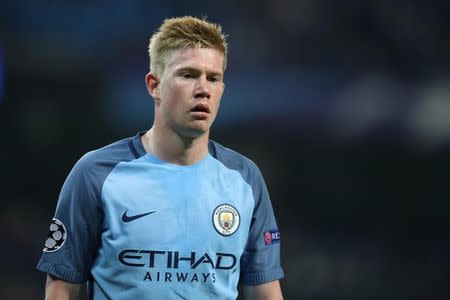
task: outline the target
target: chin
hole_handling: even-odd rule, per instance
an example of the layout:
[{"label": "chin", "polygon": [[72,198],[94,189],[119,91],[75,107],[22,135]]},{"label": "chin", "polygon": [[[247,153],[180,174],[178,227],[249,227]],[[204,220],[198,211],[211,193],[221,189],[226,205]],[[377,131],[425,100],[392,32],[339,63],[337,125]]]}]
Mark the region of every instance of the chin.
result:
[{"label": "chin", "polygon": [[188,138],[197,138],[205,134],[208,134],[209,132],[209,127],[206,128],[202,126],[197,126],[193,127],[185,128],[181,131],[181,135]]}]

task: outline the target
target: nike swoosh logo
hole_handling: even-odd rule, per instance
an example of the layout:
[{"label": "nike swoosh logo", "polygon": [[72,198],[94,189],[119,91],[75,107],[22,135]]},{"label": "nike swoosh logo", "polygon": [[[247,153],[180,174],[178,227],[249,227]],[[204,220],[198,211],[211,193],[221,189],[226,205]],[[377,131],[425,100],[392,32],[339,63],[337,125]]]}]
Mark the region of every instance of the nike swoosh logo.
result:
[{"label": "nike swoosh logo", "polygon": [[156,212],[157,211],[153,211],[145,213],[132,216],[127,216],[127,210],[123,213],[122,217],[122,221],[126,223],[140,218],[145,216]]}]

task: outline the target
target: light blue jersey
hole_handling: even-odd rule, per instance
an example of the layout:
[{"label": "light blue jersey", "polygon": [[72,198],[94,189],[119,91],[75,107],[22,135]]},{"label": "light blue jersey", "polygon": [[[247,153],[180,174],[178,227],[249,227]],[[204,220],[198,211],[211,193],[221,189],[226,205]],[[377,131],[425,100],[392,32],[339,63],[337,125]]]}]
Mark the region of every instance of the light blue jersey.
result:
[{"label": "light blue jersey", "polygon": [[236,299],[238,281],[251,286],[283,278],[283,272],[280,266],[280,238],[267,190],[260,172],[254,163],[241,155],[214,142],[209,141],[209,154],[199,162],[188,166],[173,165],[145,152],[139,132],[135,137],[123,140],[87,154],[79,160],[69,175],[61,191],[55,215],[52,221],[42,257],[37,266],[39,270],[69,282],[78,283],[90,282],[90,298],[95,299]]}]

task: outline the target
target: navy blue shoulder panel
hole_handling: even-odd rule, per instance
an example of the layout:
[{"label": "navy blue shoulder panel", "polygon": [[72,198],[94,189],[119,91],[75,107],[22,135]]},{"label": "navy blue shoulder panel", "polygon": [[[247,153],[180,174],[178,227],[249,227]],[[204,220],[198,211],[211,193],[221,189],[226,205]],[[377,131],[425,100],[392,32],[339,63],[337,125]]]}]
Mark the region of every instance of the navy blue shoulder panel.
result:
[{"label": "navy blue shoulder panel", "polygon": [[254,200],[254,206],[248,238],[246,246],[240,262],[241,268],[241,275],[240,280],[243,284],[252,285],[257,285],[283,278],[284,274],[280,264],[280,244],[278,239],[276,243],[266,243],[264,237],[268,234],[275,233],[279,234],[268,191],[262,175],[259,169],[254,162],[242,155],[213,141],[209,141],[209,153],[226,167],[235,170],[239,172],[244,180],[251,186]]},{"label": "navy blue shoulder panel", "polygon": [[77,162],[72,171],[76,173],[80,173],[81,177],[88,177],[94,183],[96,195],[96,199],[100,200],[101,194],[101,189],[106,178],[118,163],[123,162],[128,162],[138,158],[145,154],[145,152],[140,141],[140,135],[138,134],[131,138],[127,138],[113,143],[96,150],[87,153]]},{"label": "navy blue shoulder panel", "polygon": [[[95,198],[100,201],[101,193],[101,189],[106,178],[118,163],[123,162],[127,162],[140,157],[139,152],[137,151],[133,141],[137,137],[135,137],[122,140],[93,151],[87,153],[77,162],[69,175],[68,179],[78,180],[87,179],[94,186]],[[66,181],[65,185],[71,183]]]},{"label": "navy blue shoulder panel", "polygon": [[54,218],[63,224],[67,233],[65,241],[59,248],[44,252],[37,266],[39,270],[64,280],[75,283],[87,282],[89,275],[89,271],[98,249],[103,220],[103,210],[101,198],[103,184],[106,178],[118,163],[134,160],[146,153],[140,141],[140,133],[135,136],[119,141],[104,147],[87,153],[77,162],[69,174],[60,192]]},{"label": "navy blue shoulder panel", "polygon": [[220,144],[214,141],[210,140],[208,146],[210,155],[218,160],[228,168],[234,170],[238,171],[246,182],[253,188],[254,184],[253,180],[255,176],[259,171],[259,170],[255,163],[248,158],[237,152],[231,149],[227,148]]}]

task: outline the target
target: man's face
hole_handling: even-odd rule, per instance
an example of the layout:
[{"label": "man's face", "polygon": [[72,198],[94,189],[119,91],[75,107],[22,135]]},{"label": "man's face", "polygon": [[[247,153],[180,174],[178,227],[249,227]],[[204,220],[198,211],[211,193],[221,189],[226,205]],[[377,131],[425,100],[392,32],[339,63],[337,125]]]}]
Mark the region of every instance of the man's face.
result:
[{"label": "man's face", "polygon": [[189,48],[175,51],[169,59],[163,74],[152,95],[155,99],[156,103],[156,107],[157,121],[163,126],[174,131],[181,136],[194,138],[208,132],[217,114],[222,94],[224,90],[223,75],[222,67],[224,58],[222,53],[214,49],[209,48],[191,47]]}]

